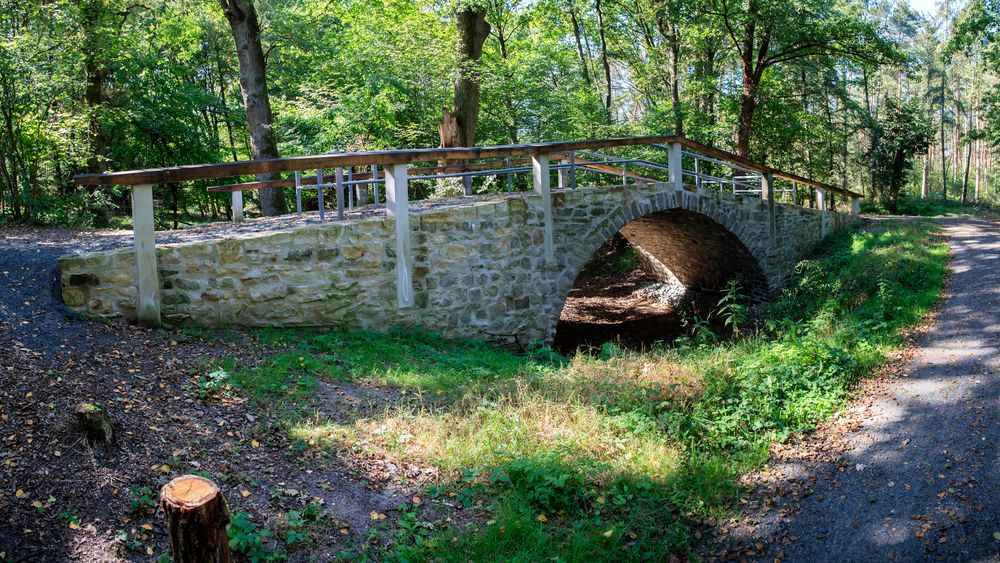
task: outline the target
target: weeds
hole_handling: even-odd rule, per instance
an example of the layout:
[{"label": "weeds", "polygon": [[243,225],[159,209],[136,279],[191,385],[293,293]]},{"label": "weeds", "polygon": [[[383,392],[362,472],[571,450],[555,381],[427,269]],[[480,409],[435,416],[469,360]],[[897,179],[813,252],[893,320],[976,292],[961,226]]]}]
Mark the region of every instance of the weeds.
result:
[{"label": "weeds", "polygon": [[[417,516],[402,518],[394,545],[378,557],[389,560],[547,559],[556,556],[564,560],[662,559],[690,550],[696,521],[724,514],[738,494],[737,477],[766,460],[770,443],[811,428],[846,402],[854,385],[901,345],[901,330],[914,325],[936,300],[944,280],[947,248],[937,240],[932,222],[879,222],[867,231],[838,234],[824,241],[821,251],[798,266],[787,288],[756,312],[751,323],[737,285],[730,285],[716,312],[736,337],[720,343],[704,319],[691,319],[692,334],[682,345],[639,354],[609,344],[599,357],[581,355],[568,360],[542,350],[520,357],[480,342],[446,340],[422,331],[396,331],[386,335],[367,333],[270,331],[264,338],[293,348],[255,370],[228,365],[232,387],[246,396],[264,398],[293,441],[305,449],[348,449],[358,454],[437,466],[448,479],[432,487],[431,496],[447,493],[466,506],[483,506],[490,518],[486,527],[419,526]],[[325,378],[407,390],[406,401],[378,412],[339,422],[312,413],[309,390]]]}]

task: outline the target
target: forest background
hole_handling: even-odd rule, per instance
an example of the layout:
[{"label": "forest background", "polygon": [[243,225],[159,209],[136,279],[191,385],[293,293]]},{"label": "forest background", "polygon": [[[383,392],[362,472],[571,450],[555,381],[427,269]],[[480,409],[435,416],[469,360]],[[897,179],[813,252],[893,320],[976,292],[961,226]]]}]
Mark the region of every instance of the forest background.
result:
[{"label": "forest background", "polygon": [[[903,197],[992,202],[999,200],[996,148],[1000,140],[1000,56],[993,41],[1000,19],[998,0],[945,1],[923,14],[901,1],[826,0],[151,0],[0,0],[0,222],[107,227],[128,222],[128,188],[74,185],[74,174],[329,152],[440,146],[442,116],[463,109],[474,81],[475,115],[467,144],[488,145],[679,132],[693,139],[806,177],[863,192],[870,203],[892,207]],[[208,193],[204,182],[156,186],[160,225],[177,227],[230,216],[228,194]],[[239,79],[249,66],[237,56],[240,39],[233,14],[246,17],[248,9],[259,24],[260,72],[272,113],[265,127],[275,144],[263,152],[254,134],[262,130]],[[480,25],[481,53],[470,51],[468,25]],[[284,202],[258,202],[250,191],[251,204],[272,213],[285,210]]]}]

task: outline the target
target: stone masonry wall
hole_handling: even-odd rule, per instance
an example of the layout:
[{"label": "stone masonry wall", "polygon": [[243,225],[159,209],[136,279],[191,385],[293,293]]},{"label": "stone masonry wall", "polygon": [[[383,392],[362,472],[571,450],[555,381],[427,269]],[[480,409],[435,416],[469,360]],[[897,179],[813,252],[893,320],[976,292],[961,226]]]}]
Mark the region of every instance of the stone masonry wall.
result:
[{"label": "stone masonry wall", "polygon": [[[381,217],[304,226],[290,230],[211,241],[157,246],[163,322],[173,325],[190,324],[209,326],[324,326],[385,329],[395,326],[420,325],[453,336],[519,335],[522,340],[551,341],[564,301],[585,261],[610,237],[628,223],[655,212],[682,208],[702,218],[697,231],[673,225],[673,235],[702,233],[708,224],[731,233],[732,255],[753,256],[770,289],[779,287],[793,267],[820,239],[820,211],[781,205],[776,205],[777,238],[771,243],[766,206],[756,197],[734,196],[715,191],[686,189],[678,193],[667,185],[588,188],[553,193],[555,261],[545,261],[541,199],[534,195],[427,210],[410,215],[415,306],[399,310],[396,303],[393,219]],[[71,312],[107,321],[133,321],[136,315],[135,260],[132,248],[115,251],[67,256],[60,259],[63,301]],[[704,248],[691,244],[669,247],[685,254],[667,262],[684,281],[684,263],[698,270]],[[830,212],[826,232],[848,225],[851,217]]]}]

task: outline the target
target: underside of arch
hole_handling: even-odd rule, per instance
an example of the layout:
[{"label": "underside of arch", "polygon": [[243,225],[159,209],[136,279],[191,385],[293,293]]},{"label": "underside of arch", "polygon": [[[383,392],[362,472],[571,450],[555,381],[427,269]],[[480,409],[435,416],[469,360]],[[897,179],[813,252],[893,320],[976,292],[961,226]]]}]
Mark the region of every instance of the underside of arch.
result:
[{"label": "underside of arch", "polygon": [[724,289],[730,280],[737,280],[745,293],[762,294],[767,292],[767,279],[756,259],[738,237],[723,226],[705,215],[683,209],[672,209],[646,215],[627,224],[619,230],[635,249],[641,265],[648,276],[663,281],[677,280],[689,291],[712,292]]},{"label": "underside of arch", "polygon": [[[608,341],[617,341],[632,347],[643,347],[658,342],[670,342],[685,331],[684,320],[691,312],[707,319],[718,304],[719,296],[731,280],[737,280],[744,295],[763,297],[768,289],[767,279],[757,259],[739,237],[708,216],[680,208],[646,214],[624,225],[587,260],[568,291],[555,329],[554,348],[569,354],[579,347],[594,347]],[[620,259],[628,254],[635,255],[630,267],[621,268],[630,261]],[[720,321],[712,330],[725,330]]]}]

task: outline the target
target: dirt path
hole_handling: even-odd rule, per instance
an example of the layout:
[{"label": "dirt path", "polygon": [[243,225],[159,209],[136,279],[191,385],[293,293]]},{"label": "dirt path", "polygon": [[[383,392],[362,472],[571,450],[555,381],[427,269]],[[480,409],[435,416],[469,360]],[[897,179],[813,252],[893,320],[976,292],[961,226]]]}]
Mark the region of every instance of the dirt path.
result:
[{"label": "dirt path", "polygon": [[[154,495],[167,480],[185,472],[207,472],[221,484],[233,512],[248,511],[256,524],[276,531],[287,512],[312,504],[322,506],[328,516],[309,550],[290,554],[290,560],[329,560],[335,553],[356,551],[373,526],[368,512],[392,513],[409,498],[416,484],[399,484],[399,478],[367,460],[294,449],[288,437],[244,400],[200,400],[196,384],[211,362],[230,357],[250,366],[267,355],[251,333],[220,333],[213,339],[196,338],[179,331],[150,331],[131,326],[112,326],[66,317],[58,295],[57,257],[65,253],[109,248],[130,243],[129,233],[41,229],[0,229],[0,560],[67,561],[149,560],[167,550],[162,518],[150,508],[135,510],[136,490],[146,488]],[[116,428],[117,442],[112,447],[86,445],[75,428],[73,410],[79,401],[95,401],[105,406]]]},{"label": "dirt path", "polygon": [[1000,560],[1000,320],[1000,226],[982,219],[944,219],[940,220],[953,253],[951,285],[933,327],[917,339],[914,356],[895,377],[868,385],[860,400],[806,442],[797,446],[776,448],[771,464],[747,478],[756,488],[740,519],[727,531],[739,546],[725,555],[772,561],[831,561]]}]

